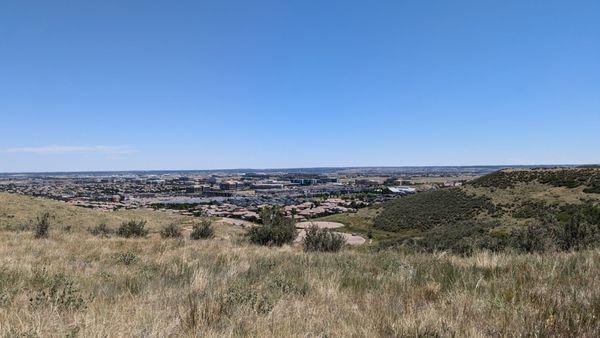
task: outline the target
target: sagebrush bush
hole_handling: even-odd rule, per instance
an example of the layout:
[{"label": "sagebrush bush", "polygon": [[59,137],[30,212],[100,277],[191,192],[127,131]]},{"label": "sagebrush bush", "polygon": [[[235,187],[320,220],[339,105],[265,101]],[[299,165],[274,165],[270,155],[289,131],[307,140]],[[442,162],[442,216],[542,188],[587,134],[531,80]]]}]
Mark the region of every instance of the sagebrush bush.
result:
[{"label": "sagebrush bush", "polygon": [[574,188],[582,186],[586,187],[583,192],[590,193],[594,193],[600,185],[600,171],[596,168],[589,167],[587,168],[565,168],[557,170],[538,169],[503,171],[496,172],[480,177],[469,182],[468,184],[477,187],[493,187],[501,189],[513,188],[517,183],[528,183],[536,181],[543,184],[548,184],[557,187],[561,187]]},{"label": "sagebrush bush", "polygon": [[181,229],[178,225],[174,224],[170,224],[168,225],[167,225],[161,229],[160,234],[162,238],[178,238],[182,237],[182,233]]},{"label": "sagebrush bush", "polygon": [[92,235],[96,236],[109,237],[112,233],[113,231],[105,224],[107,223],[100,223],[100,224],[94,227],[89,229],[89,231]]},{"label": "sagebrush bush", "polygon": [[145,228],[146,224],[146,220],[128,220],[130,221],[123,222],[120,226],[117,231],[117,235],[128,238],[133,237],[144,237],[148,234],[148,230]]},{"label": "sagebrush bush", "polygon": [[[600,222],[593,223],[582,214],[573,216],[557,230],[558,243],[563,250],[577,250],[595,247],[600,247]],[[596,208],[596,212],[600,212],[600,208]]]},{"label": "sagebrush bush", "polygon": [[600,247],[600,206],[585,204],[581,205],[566,205],[561,207],[556,217],[551,214],[535,223],[524,228],[514,230],[510,235],[510,241],[508,246],[512,247],[524,252],[539,252],[559,250],[565,251],[576,250],[580,250]]},{"label": "sagebrush bush", "polygon": [[50,276],[44,268],[40,271],[38,271],[34,277],[37,287],[33,292],[29,300],[32,307],[36,308],[49,306],[61,310],[72,311],[86,309],[86,301],[82,295],[74,280],[59,272]]},{"label": "sagebrush bush", "polygon": [[500,250],[507,248],[517,249],[517,251],[530,253],[539,252],[543,252],[558,249],[557,227],[549,224],[536,223],[522,228],[517,228],[510,232],[505,248],[500,248]]},{"label": "sagebrush bush", "polygon": [[437,227],[469,220],[484,212],[491,214],[495,212],[495,206],[489,198],[480,196],[473,196],[466,193],[458,188],[444,189],[434,190],[392,200],[383,204],[383,211],[374,218],[375,228],[382,230],[395,232],[405,229],[417,229],[423,231]]},{"label": "sagebrush bush", "polygon": [[279,246],[293,242],[297,235],[294,220],[286,217],[280,207],[266,207],[261,210],[261,217],[263,224],[259,226],[251,228],[248,232],[248,237],[252,243],[262,245],[272,245]]},{"label": "sagebrush bush", "polygon": [[126,265],[131,265],[138,261],[137,255],[134,252],[130,251],[125,251],[127,252],[122,252],[116,253],[114,257],[117,262]]},{"label": "sagebrush bush", "polygon": [[344,246],[346,242],[345,238],[342,234],[336,233],[328,229],[321,229],[314,225],[312,225],[306,229],[306,236],[303,240],[303,247],[305,251],[322,252],[336,252],[341,250]]},{"label": "sagebrush bush", "polygon": [[203,221],[199,224],[195,224],[190,235],[190,239],[194,240],[207,239],[214,237],[214,230],[210,221]]},{"label": "sagebrush bush", "polygon": [[467,255],[483,250],[488,250],[496,252],[507,250],[528,253],[581,250],[600,247],[600,207],[583,205],[562,207],[563,211],[559,215],[564,220],[559,220],[553,215],[549,215],[526,226],[513,228],[507,228],[503,231],[496,231],[502,228],[502,224],[495,222],[485,222],[474,220],[437,227],[421,233],[417,236],[401,236],[392,240],[383,241],[378,244],[380,248],[394,247],[403,248],[419,252],[449,251],[456,254]]},{"label": "sagebrush bush", "polygon": [[47,238],[49,234],[50,225],[50,217],[51,219],[50,213],[46,212],[37,218],[37,220],[35,226],[35,238]]}]

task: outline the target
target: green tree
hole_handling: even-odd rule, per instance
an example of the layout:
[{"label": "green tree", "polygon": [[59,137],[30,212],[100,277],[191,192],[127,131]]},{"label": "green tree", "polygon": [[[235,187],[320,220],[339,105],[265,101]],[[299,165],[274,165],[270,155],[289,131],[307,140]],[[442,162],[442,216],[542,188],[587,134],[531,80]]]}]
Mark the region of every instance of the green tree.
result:
[{"label": "green tree", "polygon": [[275,206],[261,208],[260,214],[263,225],[251,228],[248,233],[249,238],[252,243],[263,245],[273,245],[280,246],[287,243],[292,243],[296,237],[297,234],[294,220],[286,217],[281,207]]}]

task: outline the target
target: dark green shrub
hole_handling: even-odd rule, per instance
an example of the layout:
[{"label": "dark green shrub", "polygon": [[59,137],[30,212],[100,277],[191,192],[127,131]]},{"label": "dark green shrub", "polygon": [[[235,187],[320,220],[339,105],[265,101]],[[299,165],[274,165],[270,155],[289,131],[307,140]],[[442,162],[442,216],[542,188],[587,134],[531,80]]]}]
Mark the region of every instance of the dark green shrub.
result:
[{"label": "dark green shrub", "polygon": [[583,215],[575,215],[567,222],[560,227],[557,233],[558,243],[562,250],[577,250],[600,246],[600,223],[592,224],[587,221]]},{"label": "dark green shrub", "polygon": [[190,235],[190,239],[194,240],[207,239],[214,237],[214,230],[210,221],[203,221],[199,224],[195,224],[192,231]]},{"label": "dark green shrub", "polygon": [[280,246],[284,244],[293,242],[297,235],[294,220],[286,217],[280,207],[273,206],[263,208],[260,213],[263,224],[259,226],[251,228],[248,232],[248,237],[252,243],[262,245],[271,245]]},{"label": "dark green shrub", "polygon": [[344,246],[346,242],[345,238],[342,234],[336,233],[328,229],[321,229],[314,225],[311,225],[306,231],[306,236],[303,240],[303,247],[305,251],[322,252],[336,252],[341,250]]},{"label": "dark green shrub", "polygon": [[382,212],[374,219],[376,228],[387,231],[398,231],[402,229],[415,229],[424,230],[468,220],[483,212],[491,214],[497,210],[492,202],[486,197],[478,197],[469,195],[458,188],[445,189],[435,190],[393,200],[384,204]]},{"label": "dark green shrub", "polygon": [[47,238],[49,234],[50,225],[50,215],[47,211],[37,218],[37,220],[35,226],[35,238]]},{"label": "dark green shrub", "polygon": [[96,236],[109,237],[112,233],[113,231],[105,224],[107,223],[100,223],[100,224],[88,230],[92,235]]},{"label": "dark green shrub", "polygon": [[126,265],[131,265],[137,262],[138,259],[136,254],[135,253],[131,251],[126,251],[128,252],[122,252],[115,254],[115,260],[119,263]]},{"label": "dark green shrub", "polygon": [[117,231],[117,235],[128,238],[133,237],[144,237],[148,234],[148,230],[145,228],[146,222],[145,220],[130,220],[126,222],[123,222],[120,226]]},{"label": "dark green shrub", "polygon": [[586,193],[590,193],[600,194],[600,180],[598,181],[596,181],[593,186],[586,188],[583,191]]},{"label": "dark green shrub", "polygon": [[437,251],[443,251],[447,250],[459,254],[470,254],[473,250],[477,248],[478,244],[483,244],[487,242],[481,243],[481,239],[489,236],[489,229],[495,227],[495,224],[484,224],[471,221],[466,222],[462,222],[452,225],[445,226],[434,229],[425,234],[416,242],[428,252]]},{"label": "dark green shrub", "polygon": [[548,184],[557,187],[561,187],[574,188],[582,186],[586,187],[583,192],[590,193],[594,193],[600,186],[600,169],[592,167],[584,167],[580,168],[566,168],[554,169],[542,168],[523,170],[501,171],[495,172],[481,177],[471,181],[467,184],[477,187],[491,187],[503,189],[511,188],[520,183],[527,183],[536,182],[544,184]]},{"label": "dark green shrub", "polygon": [[565,251],[574,250],[579,250],[598,247],[600,246],[600,224],[593,213],[594,208],[590,209],[584,206],[576,206],[580,210],[577,214],[571,216],[565,221],[560,222],[554,219],[549,218],[543,223],[537,223],[524,228],[515,230],[511,233],[510,242],[508,246],[523,252],[541,252],[553,250],[561,250]]},{"label": "dark green shrub", "polygon": [[169,224],[161,229],[160,234],[162,238],[178,238],[182,237],[182,234],[181,229],[178,225],[174,224]]},{"label": "dark green shrub", "polygon": [[513,230],[510,234],[510,236],[506,246],[521,252],[531,253],[538,252],[543,252],[555,249],[557,244],[556,237],[556,228],[551,225],[540,223]]},{"label": "dark green shrub", "polygon": [[499,224],[494,223],[471,221],[466,221],[449,225],[441,226],[428,230],[416,236],[405,236],[392,240],[383,241],[379,243],[379,248],[384,249],[392,247],[406,249],[410,251],[423,252],[448,251],[457,254],[464,255],[468,255],[475,251],[484,249],[493,251],[497,251],[506,248],[508,239],[502,236],[491,236],[490,230],[499,226]]},{"label": "dark green shrub", "polygon": [[542,201],[527,201],[519,205],[517,209],[512,213],[513,217],[522,219],[529,218],[534,218],[541,219],[555,210],[555,206],[548,205]]},{"label": "dark green shrub", "polygon": [[33,293],[30,299],[31,306],[36,307],[45,307],[50,306],[61,310],[72,311],[86,309],[86,300],[82,297],[78,287],[73,280],[62,274],[48,275],[45,269],[34,276],[34,280],[38,287]]},{"label": "dark green shrub", "polygon": [[379,244],[380,249],[395,247],[420,252],[447,251],[459,254],[466,255],[478,250],[488,250],[493,251],[512,250],[527,253],[544,252],[557,250],[562,251],[579,250],[600,247],[600,207],[585,205],[568,205],[562,207],[562,211],[558,218],[551,214],[527,226],[512,228],[505,228],[507,231],[493,231],[500,228],[500,224],[475,221],[462,222],[451,225],[437,227],[423,232],[415,236],[405,236],[392,240],[384,241]]}]

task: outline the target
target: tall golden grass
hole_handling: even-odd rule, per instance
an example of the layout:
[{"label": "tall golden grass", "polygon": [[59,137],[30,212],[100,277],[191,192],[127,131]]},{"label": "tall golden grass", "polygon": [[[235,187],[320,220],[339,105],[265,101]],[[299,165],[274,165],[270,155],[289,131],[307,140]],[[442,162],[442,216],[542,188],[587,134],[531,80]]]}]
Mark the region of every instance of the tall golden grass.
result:
[{"label": "tall golden grass", "polygon": [[[334,253],[304,253],[300,247],[285,246],[277,248],[262,247],[249,244],[242,229],[223,224],[215,226],[215,238],[195,241],[188,239],[193,219],[170,214],[143,210],[103,213],[71,207],[59,202],[4,194],[0,194],[0,336],[199,336],[530,336],[561,336],[600,337],[600,250],[537,255],[478,253],[468,258],[444,254],[408,254],[395,251],[375,252],[366,247]],[[120,222],[133,218],[147,220],[150,233],[146,238],[93,237],[86,229],[104,222],[114,230]],[[45,210],[54,214],[48,238],[36,239],[32,228],[24,227]],[[163,239],[159,234],[161,227],[174,222],[184,226],[184,239]]]},{"label": "tall golden grass", "polygon": [[600,251],[530,255],[479,253],[468,258],[444,254],[404,254],[392,251],[375,253],[368,250],[347,250],[340,253],[305,253],[295,247],[268,248],[247,244],[240,233],[223,226],[216,228],[216,238],[201,241],[162,239],[155,233],[144,239],[99,238],[82,231],[67,233],[52,228],[49,239],[34,239],[32,232],[0,230],[0,335],[5,336],[277,336],[522,336],[600,336]]}]

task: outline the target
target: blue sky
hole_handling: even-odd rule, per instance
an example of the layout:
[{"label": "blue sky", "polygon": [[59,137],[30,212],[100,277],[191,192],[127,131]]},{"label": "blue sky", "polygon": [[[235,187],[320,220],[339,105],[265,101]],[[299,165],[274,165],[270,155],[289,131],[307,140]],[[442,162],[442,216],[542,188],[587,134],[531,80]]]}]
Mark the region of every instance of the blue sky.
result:
[{"label": "blue sky", "polygon": [[0,2],[0,171],[106,170],[425,165],[600,163],[600,1],[349,1],[221,1],[38,1],[4,0]]}]

